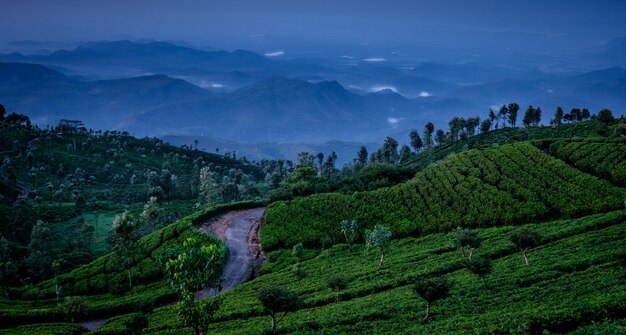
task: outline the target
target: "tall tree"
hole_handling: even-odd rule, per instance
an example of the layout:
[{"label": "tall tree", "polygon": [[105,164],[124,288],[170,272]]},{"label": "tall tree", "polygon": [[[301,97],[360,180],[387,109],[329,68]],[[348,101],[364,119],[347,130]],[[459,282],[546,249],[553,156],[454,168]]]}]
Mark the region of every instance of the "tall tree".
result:
[{"label": "tall tree", "polygon": [[479,126],[480,122],[480,118],[477,116],[473,116],[475,117],[471,117],[467,118],[466,123],[467,134],[468,136],[472,136],[475,134],[476,128]]},{"label": "tall tree", "polygon": [[498,119],[494,110],[490,108],[488,116],[489,119],[492,124],[495,122],[495,129],[498,129]]},{"label": "tall tree", "polygon": [[383,225],[377,224],[374,229],[366,231],[366,244],[368,248],[372,247],[377,248],[380,254],[380,260],[379,265],[380,267],[384,266],[384,261],[385,253],[391,241],[392,233],[389,227]]},{"label": "tall tree", "polygon": [[585,120],[589,120],[589,119],[591,116],[591,112],[588,111],[590,110],[586,108],[582,108],[584,109],[580,112],[580,116],[583,121]]},{"label": "tall tree", "polygon": [[38,279],[45,279],[49,277],[51,273],[51,267],[53,260],[57,258],[58,252],[56,241],[57,239],[52,232],[48,223],[39,220],[33,228],[30,237],[29,249],[30,253],[27,261],[31,275]]},{"label": "tall tree", "polygon": [[426,308],[424,320],[427,320],[430,314],[430,307],[432,303],[438,300],[444,299],[449,296],[449,292],[450,284],[445,277],[439,278],[420,279],[416,282],[414,286],[414,292],[425,300],[426,300]]},{"label": "tall tree", "polygon": [[211,171],[208,166],[201,168],[200,172],[199,181],[200,196],[205,206],[212,206],[216,204],[220,201],[220,196],[219,187],[215,179],[215,173]]},{"label": "tall tree", "polygon": [[320,152],[316,155],[318,166],[318,175],[321,175],[322,173],[322,167],[324,160],[324,154],[321,152]]},{"label": "tall tree", "polygon": [[[263,307],[264,311],[270,315],[271,319],[271,332],[275,331],[277,323],[283,320],[287,313],[295,311],[300,307],[301,303],[299,296],[295,293],[289,291],[283,287],[271,286],[262,288],[259,292],[258,298]],[[277,318],[281,313],[284,313],[278,319]]]},{"label": "tall tree", "polygon": [[445,144],[446,140],[446,135],[444,131],[440,129],[439,128],[436,132],[435,139],[437,146],[441,146],[441,145]]},{"label": "tall tree", "polygon": [[430,150],[433,146],[433,133],[435,128],[433,122],[429,122],[425,125],[424,130],[424,141],[425,147]]},{"label": "tall tree", "polygon": [[404,145],[401,147],[400,154],[400,161],[403,162],[409,159],[411,154],[411,151],[409,147],[410,146]]},{"label": "tall tree", "polygon": [[527,253],[529,249],[538,246],[541,242],[541,236],[538,232],[531,230],[522,230],[514,232],[510,235],[510,239],[515,245],[522,254],[524,259],[525,264],[528,266],[529,262]]},{"label": "tall tree", "polygon": [[572,117],[573,121],[578,122],[579,122],[582,120],[581,115],[581,110],[578,108],[572,108],[570,112],[570,114]]},{"label": "tall tree", "polygon": [[423,144],[422,140],[419,135],[417,129],[412,129],[409,134],[410,142],[411,146],[414,150],[415,152],[419,152],[423,146]]},{"label": "tall tree", "polygon": [[366,147],[365,146],[361,146],[357,155],[357,162],[362,166],[366,165],[368,156],[368,151]]},{"label": "tall tree", "polygon": [[18,271],[17,264],[12,254],[11,242],[3,236],[0,236],[0,285],[6,297],[8,297],[10,293],[10,287],[18,283],[17,277]]},{"label": "tall tree", "polygon": [[358,237],[359,227],[358,222],[355,220],[344,220],[340,221],[341,231],[345,238],[348,245],[350,251],[352,250],[352,246]]},{"label": "tall tree", "polygon": [[207,334],[209,324],[222,303],[220,298],[215,297],[201,300],[196,299],[196,294],[199,290],[209,288],[216,292],[221,290],[221,278],[223,259],[222,254],[214,244],[204,245],[199,241],[193,238],[188,238],[183,242],[182,251],[176,258],[169,259],[165,265],[166,281],[178,292],[179,300],[177,307],[178,316],[182,319],[184,325],[193,329],[194,335],[203,335]]},{"label": "tall tree", "polygon": [[604,108],[598,113],[598,121],[607,124],[615,120],[611,110]]},{"label": "tall tree", "polygon": [[492,124],[492,122],[488,119],[486,119],[481,122],[481,127],[480,127],[482,135],[483,134],[485,134],[489,132],[491,128]]},{"label": "tall tree", "polygon": [[509,111],[507,106],[506,105],[502,105],[499,110],[498,116],[498,120],[502,120],[502,124],[505,129],[506,127],[506,118]]},{"label": "tall tree", "polygon": [[391,137],[386,137],[386,138],[381,149],[384,164],[385,163],[392,164],[396,164],[399,158],[398,152],[397,150],[399,145],[398,141]]},{"label": "tall tree", "polygon": [[561,124],[563,119],[564,113],[563,109],[559,106],[557,108],[555,112],[553,121],[555,126],[559,127]]},{"label": "tall tree", "polygon": [[520,108],[518,104],[513,102],[508,105],[508,118],[509,124],[513,127],[517,126],[516,125],[517,118],[518,112]]},{"label": "tall tree", "polygon": [[121,269],[126,270],[129,284],[129,289],[132,289],[132,278],[131,267],[133,264],[135,259],[141,251],[138,241],[139,237],[136,228],[137,226],[135,221],[128,210],[125,210],[122,214],[115,217],[112,224],[112,238],[114,255],[114,259]]}]

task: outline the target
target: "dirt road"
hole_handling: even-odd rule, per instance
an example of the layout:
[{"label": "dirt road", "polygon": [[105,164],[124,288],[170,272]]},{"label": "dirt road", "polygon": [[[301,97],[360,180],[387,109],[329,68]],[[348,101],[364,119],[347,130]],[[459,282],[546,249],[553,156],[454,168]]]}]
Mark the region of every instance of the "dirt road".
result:
[{"label": "dirt road", "polygon": [[[204,232],[214,234],[224,241],[228,250],[228,255],[222,276],[223,280],[221,292],[232,290],[247,280],[251,275],[254,269],[254,265],[261,261],[262,255],[259,243],[258,235],[259,225],[264,212],[265,208],[257,208],[253,209],[229,212],[223,215],[218,216],[200,225],[199,229]],[[97,319],[88,321],[81,323],[81,326],[92,331],[101,327],[108,319]],[[213,290],[207,289],[198,292],[197,297],[203,298],[215,295]]]}]

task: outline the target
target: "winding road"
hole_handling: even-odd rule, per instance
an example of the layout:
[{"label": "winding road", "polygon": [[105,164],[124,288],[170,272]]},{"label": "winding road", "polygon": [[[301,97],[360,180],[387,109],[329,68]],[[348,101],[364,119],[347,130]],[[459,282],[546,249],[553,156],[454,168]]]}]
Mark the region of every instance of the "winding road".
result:
[{"label": "winding road", "polygon": [[[223,280],[221,292],[230,291],[249,279],[253,272],[255,264],[260,264],[262,256],[258,236],[258,230],[265,208],[255,208],[246,210],[232,211],[222,215],[214,217],[203,223],[198,227],[202,232],[214,234],[224,241],[228,251],[228,255],[222,276]],[[81,326],[91,331],[96,330],[106,323],[107,319],[99,319],[82,322]],[[197,298],[205,298],[220,293],[210,289],[206,289],[197,292]]]}]

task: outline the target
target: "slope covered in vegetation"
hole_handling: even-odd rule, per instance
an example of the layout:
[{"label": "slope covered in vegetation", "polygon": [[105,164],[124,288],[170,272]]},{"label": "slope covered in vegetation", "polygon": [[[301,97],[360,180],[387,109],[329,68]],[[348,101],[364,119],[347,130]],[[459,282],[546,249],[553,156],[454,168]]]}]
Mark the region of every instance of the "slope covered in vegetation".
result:
[{"label": "slope covered in vegetation", "polygon": [[[343,243],[323,251],[306,251],[309,255],[300,265],[307,275],[298,280],[291,266],[296,260],[291,255],[283,257],[270,253],[270,258],[282,264],[272,264],[277,270],[249,282],[230,292],[223,294],[224,302],[209,331],[216,334],[264,334],[269,327],[269,321],[257,299],[259,290],[270,285],[279,285],[299,294],[303,302],[298,311],[288,314],[277,329],[277,334],[402,334],[406,333],[495,334],[586,333],[593,328],[599,333],[617,334],[623,331],[626,299],[624,280],[626,273],[622,260],[626,237],[626,214],[624,210],[574,219],[541,223],[477,229],[483,240],[476,256],[492,259],[492,272],[480,277],[465,269],[466,260],[451,242],[450,234],[437,233],[417,238],[411,237],[393,240],[387,251],[387,260],[384,267],[378,266],[378,253],[361,245],[354,246],[351,252]],[[431,319],[422,321],[425,302],[413,292],[413,285],[419,278],[446,276],[451,285],[450,296],[433,304]],[[183,327],[174,307],[166,306],[149,313],[145,334],[191,334],[191,330]],[[524,229],[538,231],[542,237],[542,243],[529,252],[530,265],[526,266],[521,255],[509,238],[510,234]],[[130,332],[126,323],[134,314],[112,318],[97,334],[122,334]],[[327,281],[334,275],[344,276],[348,282],[347,288],[336,294],[328,288]]]},{"label": "slope covered in vegetation", "polygon": [[599,213],[623,207],[624,191],[599,178],[583,173],[548,155],[529,143],[520,143],[494,148],[467,151],[449,157],[432,165],[420,172],[411,181],[394,187],[348,195],[329,193],[275,203],[267,208],[266,223],[261,232],[263,246],[270,250],[302,243],[311,246],[320,246],[323,240],[339,241],[341,235],[338,221],[355,219],[368,228],[378,223],[390,226],[396,236],[406,236],[450,230],[458,226],[472,228],[533,222],[559,217],[575,217],[591,213]]}]

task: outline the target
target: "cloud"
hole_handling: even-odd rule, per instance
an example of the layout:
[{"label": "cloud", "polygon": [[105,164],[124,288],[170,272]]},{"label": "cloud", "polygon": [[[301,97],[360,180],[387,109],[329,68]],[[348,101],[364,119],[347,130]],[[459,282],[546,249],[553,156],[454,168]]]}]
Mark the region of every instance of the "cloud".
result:
[{"label": "cloud", "polygon": [[222,88],[227,87],[223,84],[213,82],[205,81],[207,80],[203,80],[197,85],[203,88]]},{"label": "cloud", "polygon": [[428,97],[432,96],[432,94],[426,91],[421,91],[418,95],[418,97]]},{"label": "cloud", "polygon": [[264,54],[267,57],[276,57],[281,56],[285,54],[284,51],[276,51],[272,52],[268,52]]},{"label": "cloud", "polygon": [[373,58],[370,58],[362,59],[367,62],[386,62],[387,60],[387,59],[379,57],[371,57]]},{"label": "cloud", "polygon": [[355,59],[356,57],[351,56],[347,55],[343,55],[339,57],[349,59]]},{"label": "cloud", "polygon": [[389,117],[388,116],[387,121],[390,125],[396,125],[400,120],[399,118],[393,117]]},{"label": "cloud", "polygon": [[394,93],[398,93],[398,91],[396,87],[387,85],[375,85],[370,87],[370,92],[377,92],[385,90],[390,90],[394,92]]}]

